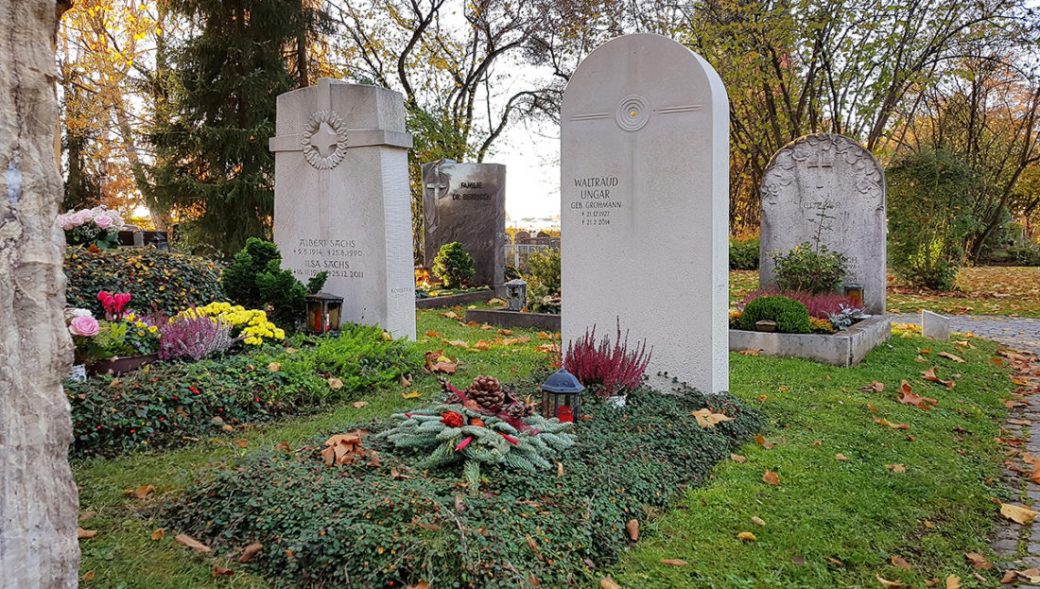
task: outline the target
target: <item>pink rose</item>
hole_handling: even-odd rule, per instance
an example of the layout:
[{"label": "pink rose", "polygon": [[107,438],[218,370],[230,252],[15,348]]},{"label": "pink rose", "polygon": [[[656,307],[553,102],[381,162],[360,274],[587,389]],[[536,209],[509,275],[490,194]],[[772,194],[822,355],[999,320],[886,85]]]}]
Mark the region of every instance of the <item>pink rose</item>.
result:
[{"label": "pink rose", "polygon": [[97,320],[90,316],[79,316],[74,318],[70,321],[69,330],[72,335],[86,337],[92,337],[98,334],[101,329]]},{"label": "pink rose", "polygon": [[114,222],[112,218],[107,214],[103,213],[94,217],[93,221],[99,228],[103,229],[107,229],[111,227]]},{"label": "pink rose", "polygon": [[75,226],[79,226],[89,221],[93,218],[92,212],[88,209],[82,209],[73,213],[71,221]]}]

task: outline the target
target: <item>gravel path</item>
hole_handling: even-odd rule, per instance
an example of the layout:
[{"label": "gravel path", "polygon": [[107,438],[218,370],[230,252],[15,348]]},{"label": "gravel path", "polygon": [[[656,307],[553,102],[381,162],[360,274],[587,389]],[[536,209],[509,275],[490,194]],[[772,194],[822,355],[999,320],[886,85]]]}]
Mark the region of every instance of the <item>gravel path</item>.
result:
[{"label": "gravel path", "polygon": [[[949,316],[954,331],[965,332],[971,332],[978,336],[996,341],[1015,349],[1040,355],[1040,319],[993,316]],[[890,316],[894,322],[905,322],[920,323],[920,315],[899,314]]]}]

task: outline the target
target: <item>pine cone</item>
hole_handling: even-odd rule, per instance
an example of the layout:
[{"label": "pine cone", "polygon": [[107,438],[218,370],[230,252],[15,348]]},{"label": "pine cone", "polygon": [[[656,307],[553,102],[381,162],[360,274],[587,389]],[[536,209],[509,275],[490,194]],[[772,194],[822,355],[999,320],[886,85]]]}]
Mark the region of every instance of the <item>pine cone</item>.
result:
[{"label": "pine cone", "polygon": [[473,381],[470,387],[471,390],[498,391],[501,389],[499,381],[495,378],[490,376],[477,376]]},{"label": "pine cone", "polygon": [[488,390],[471,388],[466,393],[468,397],[476,402],[483,408],[492,412],[498,412],[502,407],[504,399],[504,393],[500,390]]},{"label": "pine cone", "polygon": [[513,419],[521,419],[525,417],[527,413],[527,408],[523,403],[517,402],[513,402],[505,407],[504,413]]}]

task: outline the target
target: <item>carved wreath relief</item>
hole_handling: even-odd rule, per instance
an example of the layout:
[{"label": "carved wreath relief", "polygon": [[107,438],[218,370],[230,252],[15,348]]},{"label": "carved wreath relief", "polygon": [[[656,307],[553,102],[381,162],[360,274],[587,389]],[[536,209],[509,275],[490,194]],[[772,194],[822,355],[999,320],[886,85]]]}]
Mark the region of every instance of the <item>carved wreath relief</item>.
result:
[{"label": "carved wreath relief", "polygon": [[[807,190],[824,188],[824,174],[833,174],[835,165],[838,161],[845,163],[839,167],[847,178],[854,179],[853,187],[855,192],[876,203],[879,211],[884,208],[884,188],[882,172],[874,158],[858,144],[844,137],[832,135],[810,135],[787,145],[777,153],[764,174],[761,190],[762,205],[775,205],[785,188],[795,183],[799,176],[799,168],[803,169],[802,178],[807,184],[801,188]],[[847,195],[831,195],[840,198]]]},{"label": "carved wreath relief", "polygon": [[334,168],[344,159],[347,147],[347,130],[341,118],[333,111],[318,111],[311,116],[305,127],[301,140],[302,148],[304,157],[309,164],[318,170],[328,170]]}]

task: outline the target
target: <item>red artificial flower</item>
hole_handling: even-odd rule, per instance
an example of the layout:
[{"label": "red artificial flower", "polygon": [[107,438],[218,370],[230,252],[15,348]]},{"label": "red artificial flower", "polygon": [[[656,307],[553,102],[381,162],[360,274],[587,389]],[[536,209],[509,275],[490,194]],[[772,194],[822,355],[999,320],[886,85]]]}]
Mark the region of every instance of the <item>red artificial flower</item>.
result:
[{"label": "red artificial flower", "polygon": [[473,436],[469,436],[464,439],[455,447],[455,452],[459,452],[466,448],[473,440]]},{"label": "red artificial flower", "polygon": [[520,444],[519,443],[517,439],[509,435],[502,432],[498,432],[499,434],[511,444],[516,446]]},{"label": "red artificial flower", "polygon": [[461,427],[464,423],[464,416],[459,413],[452,411],[447,411],[441,415],[441,420],[446,426],[456,428]]}]

